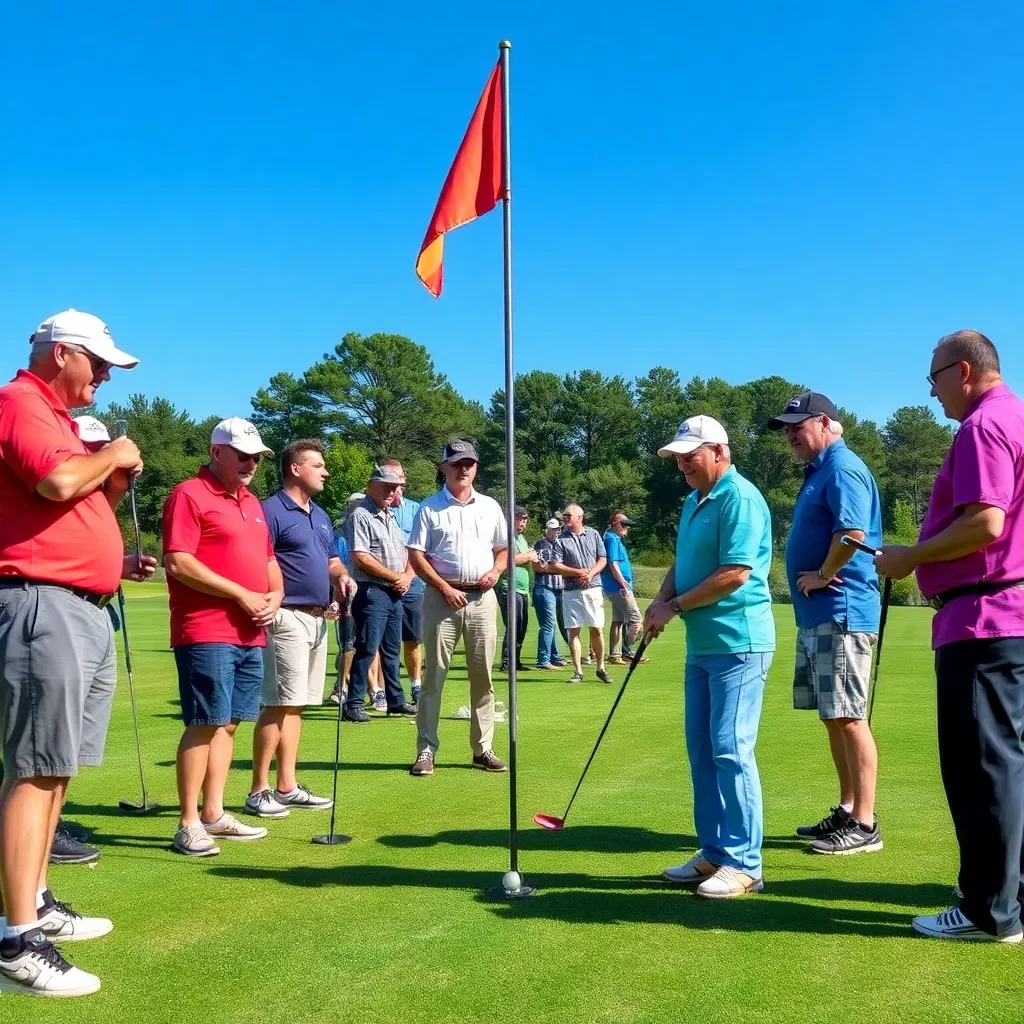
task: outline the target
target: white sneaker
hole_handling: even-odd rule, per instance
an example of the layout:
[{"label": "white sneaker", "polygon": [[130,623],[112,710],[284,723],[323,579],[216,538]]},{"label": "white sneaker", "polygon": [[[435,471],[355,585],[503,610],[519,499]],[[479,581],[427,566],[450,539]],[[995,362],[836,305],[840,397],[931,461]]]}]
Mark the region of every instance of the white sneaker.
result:
[{"label": "white sneaker", "polygon": [[287,815],[287,807],[323,810],[330,809],[333,805],[333,800],[312,794],[307,787],[301,784],[297,784],[296,788],[288,794],[275,790],[272,795],[275,802],[284,807]]},{"label": "white sneaker", "polygon": [[1024,937],[1024,930],[1019,922],[1015,931],[1003,936],[997,936],[984,931],[976,926],[956,906],[935,915],[913,917],[912,927],[920,934],[933,938],[981,942],[1020,943]]},{"label": "white sneaker", "polygon": [[186,856],[197,857],[214,856],[220,854],[220,849],[215,843],[202,824],[194,824],[178,828],[173,843],[173,850]]},{"label": "white sneaker", "polygon": [[665,869],[662,874],[662,878],[668,881],[680,884],[697,884],[712,876],[717,870],[718,866],[706,860],[699,851],[685,863]]},{"label": "white sneaker", "polygon": [[283,802],[276,798],[274,792],[268,788],[255,794],[251,794],[247,797],[244,808],[245,812],[259,817],[272,818],[282,818],[288,816],[290,812]]},{"label": "white sneaker", "polygon": [[87,995],[98,991],[101,986],[99,978],[69,964],[41,931],[35,929],[22,935],[16,947],[7,939],[0,947],[0,992],[15,993],[47,997],[69,997]]},{"label": "white sneaker", "polygon": [[374,711],[381,712],[387,712],[387,699],[386,694],[383,690],[379,690],[373,695],[372,702],[372,707]]},{"label": "white sneaker", "polygon": [[216,821],[202,824],[209,836],[219,839],[226,839],[236,841],[249,841],[264,838],[269,833],[265,827],[251,827],[240,822],[230,814],[224,813]]},{"label": "white sneaker", "polygon": [[39,910],[38,925],[48,940],[62,942],[87,940],[104,936],[112,930],[113,925],[110,919],[85,917],[77,913],[67,904],[56,900],[52,901]]},{"label": "white sneaker", "polygon": [[762,879],[753,877],[728,866],[721,866],[715,873],[700,884],[696,890],[696,895],[702,897],[716,899],[734,898],[760,891],[765,887]]}]

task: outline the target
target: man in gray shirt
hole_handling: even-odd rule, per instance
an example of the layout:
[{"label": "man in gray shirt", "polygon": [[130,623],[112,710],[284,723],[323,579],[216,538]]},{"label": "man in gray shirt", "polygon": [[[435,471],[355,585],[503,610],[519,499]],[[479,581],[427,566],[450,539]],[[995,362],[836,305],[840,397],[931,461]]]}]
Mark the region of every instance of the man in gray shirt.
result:
[{"label": "man in gray shirt", "polygon": [[400,680],[401,635],[403,611],[402,597],[409,589],[415,574],[409,566],[404,534],[390,507],[395,492],[405,479],[393,465],[377,465],[372,472],[365,500],[352,510],[343,527],[343,535],[348,545],[352,578],[357,582],[357,591],[351,607],[355,628],[354,656],[349,676],[348,691],[342,717],[347,721],[364,724],[371,720],[364,707],[369,669],[379,648],[387,701],[387,715],[413,716],[417,712],[406,700]]},{"label": "man in gray shirt", "polygon": [[568,682],[577,684],[583,680],[581,657],[581,629],[589,626],[590,641],[597,663],[596,676],[605,684],[613,683],[604,667],[604,601],[600,575],[606,564],[606,553],[603,538],[595,529],[584,525],[584,513],[581,507],[571,503],[564,509],[564,527],[553,545],[552,558],[548,570],[564,577],[563,610],[564,622],[569,635],[570,650],[574,671]]}]

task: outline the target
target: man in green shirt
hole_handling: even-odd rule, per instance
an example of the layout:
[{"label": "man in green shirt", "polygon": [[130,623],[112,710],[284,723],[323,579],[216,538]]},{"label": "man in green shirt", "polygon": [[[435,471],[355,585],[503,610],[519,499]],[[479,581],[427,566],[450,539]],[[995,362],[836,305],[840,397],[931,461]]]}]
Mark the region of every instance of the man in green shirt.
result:
[{"label": "man in green shirt", "polygon": [[[516,657],[517,671],[526,671],[525,667],[522,663],[521,653],[527,630],[530,586],[530,580],[528,564],[539,562],[539,555],[527,542],[524,533],[529,517],[528,510],[521,506],[517,506],[514,511],[515,538],[514,543],[515,556],[514,587],[516,606]],[[497,584],[500,612],[507,632],[503,641],[501,670],[507,672],[509,665],[509,649],[507,631],[507,604],[508,576],[504,573]]]}]

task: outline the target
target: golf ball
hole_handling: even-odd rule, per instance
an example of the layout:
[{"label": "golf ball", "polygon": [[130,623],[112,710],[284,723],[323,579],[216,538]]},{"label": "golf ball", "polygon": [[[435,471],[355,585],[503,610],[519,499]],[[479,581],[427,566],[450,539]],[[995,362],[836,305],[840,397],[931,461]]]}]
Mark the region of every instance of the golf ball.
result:
[{"label": "golf ball", "polygon": [[514,871],[507,871],[503,878],[503,886],[507,891],[512,892],[518,891],[521,887],[521,879],[519,873]]}]

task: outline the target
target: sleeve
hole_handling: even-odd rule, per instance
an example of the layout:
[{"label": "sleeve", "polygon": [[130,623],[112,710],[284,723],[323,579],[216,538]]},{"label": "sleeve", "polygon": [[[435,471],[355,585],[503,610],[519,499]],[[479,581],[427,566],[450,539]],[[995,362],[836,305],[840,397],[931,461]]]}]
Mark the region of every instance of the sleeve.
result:
[{"label": "sleeve", "polygon": [[1019,457],[1003,434],[981,425],[970,424],[959,430],[954,441],[953,482],[953,502],[958,509],[970,504],[986,504],[1007,511],[1012,501],[1016,482],[1015,469]]},{"label": "sleeve", "polygon": [[825,498],[833,518],[833,533],[845,530],[857,530],[870,533],[872,524],[871,519],[872,493],[871,488],[863,473],[848,469],[838,471],[828,483],[825,490]]},{"label": "sleeve", "polygon": [[548,559],[549,563],[556,563],[565,564],[564,559],[564,549],[560,535],[550,544]]},{"label": "sleeve", "polygon": [[351,524],[351,531],[348,538],[350,552],[358,552],[372,555],[371,544],[372,538],[368,515],[360,514],[361,509],[355,509],[347,521]]},{"label": "sleeve", "polygon": [[267,553],[268,561],[276,558],[276,553],[274,547],[274,541],[271,536],[269,526],[266,531],[267,541]]},{"label": "sleeve", "polygon": [[625,551],[620,539],[615,534],[604,538],[606,557],[609,562],[619,562],[624,560]]},{"label": "sleeve", "polygon": [[263,513],[263,517],[268,529],[271,541],[271,545],[275,544],[279,538],[279,523],[276,516],[273,513],[271,503],[274,498],[269,498],[261,503]]},{"label": "sleeve", "polygon": [[83,453],[74,448],[66,431],[61,429],[53,411],[41,398],[33,395],[22,395],[5,402],[0,410],[0,459],[33,493],[41,481],[60,465],[72,457]]},{"label": "sleeve", "polygon": [[494,532],[492,542],[493,551],[497,551],[508,547],[508,541],[507,524],[503,513],[496,501],[494,504],[497,512]]},{"label": "sleeve", "polygon": [[726,499],[719,518],[719,566],[736,565],[753,569],[757,561],[765,526],[764,511],[751,499],[735,494]]},{"label": "sleeve", "polygon": [[596,544],[596,559],[599,559],[603,557],[607,559],[609,557],[604,539],[601,534],[595,530],[594,532]]},{"label": "sleeve", "polygon": [[164,509],[162,528],[164,554],[177,552],[196,555],[200,543],[202,532],[202,518],[194,501],[181,488],[177,488],[168,496]]},{"label": "sleeve", "polygon": [[345,537],[340,533],[335,540],[335,550],[337,555],[343,562],[347,562],[348,558],[348,546]]},{"label": "sleeve", "polygon": [[407,542],[407,548],[425,551],[429,533],[429,525],[426,508],[422,503],[416,513]]}]

